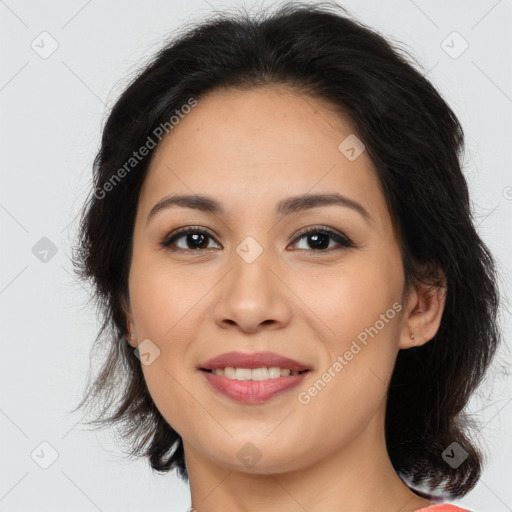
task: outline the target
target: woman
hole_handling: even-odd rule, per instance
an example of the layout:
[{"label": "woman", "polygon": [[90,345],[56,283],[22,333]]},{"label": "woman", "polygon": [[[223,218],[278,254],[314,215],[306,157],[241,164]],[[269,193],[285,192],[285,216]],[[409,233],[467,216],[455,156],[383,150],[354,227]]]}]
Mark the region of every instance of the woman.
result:
[{"label": "woman", "polygon": [[225,14],[190,28],[165,45],[119,98],[108,118],[94,167],[94,188],[85,206],[74,262],[79,276],[93,281],[104,318],[98,340],[110,349],[102,370],[78,406],[100,404],[102,409],[95,425],[119,424],[134,453],[147,458],[155,472],[175,470],[190,484],[192,509],[200,512],[220,510],[394,512],[463,510],[445,502],[466,495],[476,484],[482,471],[482,455],[469,437],[464,408],[486,371],[501,339],[496,320],[498,297],[494,260],[472,224],[467,185],[458,160],[463,148],[463,131],[452,110],[422,74],[390,43],[335,4],[313,5],[290,3],[262,16]]}]

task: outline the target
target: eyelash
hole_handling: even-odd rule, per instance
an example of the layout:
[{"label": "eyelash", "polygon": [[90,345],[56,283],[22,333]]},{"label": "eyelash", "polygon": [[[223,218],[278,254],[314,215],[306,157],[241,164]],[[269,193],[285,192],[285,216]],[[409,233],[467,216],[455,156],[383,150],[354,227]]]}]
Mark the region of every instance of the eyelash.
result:
[{"label": "eyelash", "polygon": [[[169,235],[159,244],[164,248],[173,252],[178,252],[182,251],[189,252],[189,251],[196,252],[208,250],[209,249],[193,249],[171,248],[171,245],[177,240],[188,234],[204,234],[213,239],[215,238],[208,232],[195,226],[192,226],[179,228]],[[305,228],[299,231],[292,243],[296,243],[307,235],[312,234],[320,234],[327,235],[333,240],[339,244],[338,249],[349,248],[354,247],[353,242],[347,237],[331,229],[323,227],[322,228],[315,227],[311,228]],[[298,249],[300,250],[310,252],[331,252],[333,248],[328,249]]]}]

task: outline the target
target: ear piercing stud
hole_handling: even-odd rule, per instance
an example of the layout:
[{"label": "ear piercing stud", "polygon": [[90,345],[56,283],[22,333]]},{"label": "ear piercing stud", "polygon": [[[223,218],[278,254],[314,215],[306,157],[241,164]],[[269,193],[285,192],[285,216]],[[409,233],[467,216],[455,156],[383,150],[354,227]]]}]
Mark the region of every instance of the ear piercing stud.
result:
[{"label": "ear piercing stud", "polygon": [[410,337],[413,341],[415,338],[415,337],[412,331],[410,331]]}]

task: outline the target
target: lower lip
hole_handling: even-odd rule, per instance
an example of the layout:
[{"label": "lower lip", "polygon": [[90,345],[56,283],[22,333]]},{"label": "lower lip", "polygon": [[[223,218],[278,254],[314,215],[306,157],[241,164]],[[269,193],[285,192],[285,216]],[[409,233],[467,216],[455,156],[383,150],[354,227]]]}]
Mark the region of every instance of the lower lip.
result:
[{"label": "lower lip", "polygon": [[265,380],[261,381],[229,379],[223,376],[201,370],[207,380],[215,390],[221,393],[229,398],[242,403],[251,404],[260,404],[276,396],[297,386],[310,371],[307,371],[297,375]]}]

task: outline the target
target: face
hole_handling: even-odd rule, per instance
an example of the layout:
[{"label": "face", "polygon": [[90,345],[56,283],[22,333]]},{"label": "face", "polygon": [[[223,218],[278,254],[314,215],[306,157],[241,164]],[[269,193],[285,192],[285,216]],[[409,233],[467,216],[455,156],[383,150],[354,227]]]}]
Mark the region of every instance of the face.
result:
[{"label": "face", "polygon": [[[155,153],[140,194],[133,239],[133,254],[129,277],[129,325],[135,336],[134,347],[144,341],[148,354],[142,368],[151,395],[159,411],[183,439],[186,456],[210,464],[254,473],[291,471],[303,468],[346,447],[371,424],[382,426],[387,387],[403,335],[403,271],[399,246],[375,169],[365,151],[354,143],[352,127],[326,104],[284,88],[268,87],[247,91],[223,90],[204,96],[174,128]],[[252,376],[257,381],[238,381],[201,370],[209,359],[232,351],[246,354],[269,352],[295,360],[308,369],[305,373],[258,381],[267,374],[234,371],[236,377]],[[194,204],[169,204],[149,214],[163,198],[179,195],[207,196],[218,204],[219,210],[193,208]],[[307,194],[343,197],[341,201],[288,201]],[[256,465],[248,466],[245,454],[257,457]],[[225,394],[211,382],[221,382]],[[270,360],[268,366],[287,366]],[[174,233],[187,226],[190,233]]]}]

